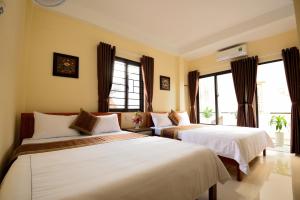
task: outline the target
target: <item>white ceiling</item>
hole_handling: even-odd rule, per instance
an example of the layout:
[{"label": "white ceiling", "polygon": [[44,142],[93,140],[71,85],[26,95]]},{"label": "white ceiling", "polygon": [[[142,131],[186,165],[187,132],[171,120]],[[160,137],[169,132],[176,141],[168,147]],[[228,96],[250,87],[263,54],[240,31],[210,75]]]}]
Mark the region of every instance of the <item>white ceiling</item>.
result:
[{"label": "white ceiling", "polygon": [[296,28],[296,24],[294,15],[293,0],[87,0],[67,0],[64,4],[53,9],[67,15],[84,20],[126,37],[146,44],[153,47],[175,54],[181,55],[188,59],[204,56],[214,52],[221,48],[270,36]]}]

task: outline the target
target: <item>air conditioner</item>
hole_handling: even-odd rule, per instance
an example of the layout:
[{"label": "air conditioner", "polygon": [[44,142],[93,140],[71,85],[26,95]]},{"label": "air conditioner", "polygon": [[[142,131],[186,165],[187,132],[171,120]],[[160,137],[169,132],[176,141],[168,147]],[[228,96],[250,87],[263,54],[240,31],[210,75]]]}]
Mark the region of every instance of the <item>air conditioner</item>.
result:
[{"label": "air conditioner", "polygon": [[247,54],[247,45],[245,44],[240,44],[242,45],[237,45],[222,49],[217,52],[216,60],[218,61],[222,61],[229,60],[231,59],[240,57],[248,55]]}]

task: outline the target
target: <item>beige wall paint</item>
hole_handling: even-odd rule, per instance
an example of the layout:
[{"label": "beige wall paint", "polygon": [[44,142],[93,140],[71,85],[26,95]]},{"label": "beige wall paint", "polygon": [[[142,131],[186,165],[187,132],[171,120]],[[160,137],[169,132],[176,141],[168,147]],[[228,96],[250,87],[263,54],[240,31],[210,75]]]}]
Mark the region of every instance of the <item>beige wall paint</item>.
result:
[{"label": "beige wall paint", "polygon": [[[122,37],[85,22],[51,11],[33,5],[30,40],[30,45],[27,49],[29,52],[29,58],[27,71],[26,110],[30,112],[36,110],[44,112],[60,112],[77,111],[81,107],[91,111],[97,111],[97,99],[96,52],[97,44],[101,41],[109,43],[117,47],[117,56],[125,57],[129,59],[138,60],[144,54],[155,58],[153,108],[157,111],[165,111],[178,108],[178,103],[179,93],[177,92],[178,82],[178,57],[148,47],[144,45]],[[52,57],[53,52],[58,52],[72,55],[79,56],[80,60],[80,79],[65,78],[52,76]],[[159,89],[159,75],[163,75],[171,77],[171,91],[163,91]]]},{"label": "beige wall paint", "polygon": [[178,105],[179,103],[178,110],[184,111],[185,109],[185,98],[184,94],[185,76],[185,68],[186,64],[184,59],[180,57],[178,59],[179,66],[178,64],[178,91],[180,95],[178,101],[179,99]]},{"label": "beige wall paint", "polygon": [[1,62],[0,67],[0,89],[1,93],[0,100],[0,176],[2,173],[4,163],[13,146],[17,128],[17,119],[24,106],[23,92],[21,87],[23,83],[22,73],[23,73],[24,62],[23,61],[24,57],[23,50],[25,31],[26,7],[26,0],[11,0],[4,2],[6,3],[6,7],[4,15],[0,16],[0,23],[1,27],[0,36],[0,42],[1,46],[0,51],[0,58]]},{"label": "beige wall paint", "polygon": [[[298,36],[299,39],[300,37],[300,0],[294,0],[294,4],[295,14],[297,26]],[[300,38],[299,40],[299,47],[300,45]]]},{"label": "beige wall paint", "polygon": [[[247,43],[248,53],[249,56],[253,56],[258,55],[259,59],[259,62],[271,61],[272,60],[281,59],[281,49],[299,45],[298,44],[298,38],[296,30],[290,30],[290,31],[266,38],[250,42]],[[230,62],[227,61],[219,62],[216,61],[216,53],[208,56],[187,62],[187,67],[188,71],[199,70],[201,75],[222,71],[230,69]]]}]

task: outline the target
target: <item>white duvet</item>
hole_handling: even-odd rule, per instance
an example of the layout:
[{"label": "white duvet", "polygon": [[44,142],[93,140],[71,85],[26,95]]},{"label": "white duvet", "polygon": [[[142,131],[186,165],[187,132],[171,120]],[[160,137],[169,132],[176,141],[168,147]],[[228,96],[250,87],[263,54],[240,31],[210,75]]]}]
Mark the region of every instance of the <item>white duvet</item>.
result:
[{"label": "white duvet", "polygon": [[89,146],[51,152],[34,154],[19,156],[10,169],[2,183],[0,191],[0,200],[55,200],[59,199],[68,200],[77,200],[82,199],[92,200],[96,199],[111,200],[120,199],[129,200],[147,199],[164,200],[168,199],[177,200],[191,200],[196,198],[200,194],[219,181],[224,182],[230,178],[230,177],[224,166],[215,153],[207,148],[169,139],[157,137],[140,138]]},{"label": "white duvet", "polygon": [[248,163],[254,158],[258,155],[267,147],[273,147],[273,143],[269,135],[264,130],[257,128],[240,127],[226,126],[217,125],[215,126],[205,126],[198,128],[188,130],[180,131],[178,135],[180,135],[180,139],[184,142],[199,144],[207,147],[211,149],[221,156],[233,159],[239,163],[240,170],[248,175],[249,169]]}]

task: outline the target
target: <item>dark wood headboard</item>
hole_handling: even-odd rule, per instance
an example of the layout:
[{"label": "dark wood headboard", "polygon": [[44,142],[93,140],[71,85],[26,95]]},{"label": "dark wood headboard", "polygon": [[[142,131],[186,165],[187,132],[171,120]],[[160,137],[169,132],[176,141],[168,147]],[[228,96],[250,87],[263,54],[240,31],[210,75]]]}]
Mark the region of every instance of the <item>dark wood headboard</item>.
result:
[{"label": "dark wood headboard", "polygon": [[[26,138],[30,138],[33,136],[34,130],[34,114],[32,113],[21,113],[20,133],[19,137],[19,141],[22,142],[23,139]],[[116,113],[102,112],[95,112],[91,113],[97,116],[115,114],[117,114],[120,126],[121,126],[121,113]],[[60,115],[75,115],[79,113],[47,113],[45,114]]]}]

